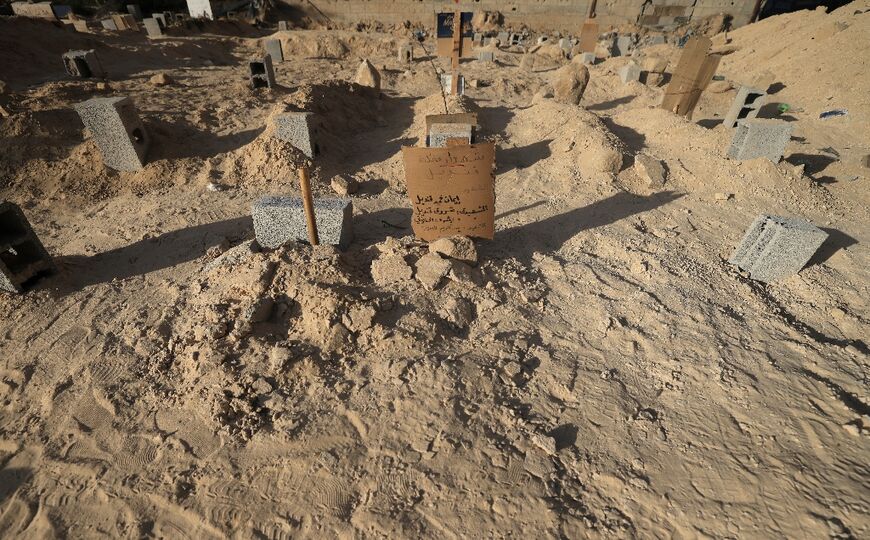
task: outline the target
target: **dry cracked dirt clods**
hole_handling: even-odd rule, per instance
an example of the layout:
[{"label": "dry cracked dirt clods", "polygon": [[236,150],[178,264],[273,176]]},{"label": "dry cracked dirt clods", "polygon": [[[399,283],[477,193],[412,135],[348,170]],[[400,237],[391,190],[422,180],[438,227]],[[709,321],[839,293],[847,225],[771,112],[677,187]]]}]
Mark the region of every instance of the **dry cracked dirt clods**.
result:
[{"label": "dry cracked dirt clods", "polygon": [[[59,269],[25,295],[0,295],[0,529],[4,538],[95,537],[141,538],[504,537],[530,530],[535,537],[717,537],[862,538],[868,536],[867,494],[861,475],[868,450],[868,293],[866,129],[868,79],[855,62],[868,56],[866,0],[835,9],[784,14],[722,33],[721,16],[692,21],[654,45],[655,32],[632,26],[632,57],[611,57],[606,29],[591,64],[568,59],[552,33],[530,27],[522,45],[489,45],[494,61],[463,61],[467,95],[443,97],[434,68],[449,71],[430,34],[418,43],[414,25],[320,25],[317,18],[278,31],[237,21],[199,21],[171,28],[157,41],[132,31],[79,33],[25,17],[0,17],[0,63],[5,91],[0,93],[0,196],[19,204]],[[492,242],[449,237],[427,245],[413,237],[400,148],[422,144],[428,114],[476,113],[478,140],[496,143],[496,235]],[[254,241],[249,206],[264,195],[296,196],[298,168],[309,166],[314,197],[352,196],[355,241],[344,251],[301,243],[263,250]],[[831,238],[799,274],[768,284],[757,283],[726,262],[748,225],[759,214],[807,217]],[[96,96],[131,96],[153,141],[147,163],[137,172],[111,172],[70,106]],[[759,112],[794,124],[782,162],[729,160],[725,154],[733,133],[720,124],[741,86],[764,87],[774,105]],[[683,51],[676,44],[687,28],[709,37],[722,57],[713,86],[702,94],[691,121],[657,107]],[[273,116],[303,110],[317,115],[315,159],[274,136]],[[286,61],[275,64],[277,84],[271,91],[249,89],[245,59],[262,54],[265,37],[279,40]],[[66,79],[59,56],[76,49],[96,49],[109,79]],[[379,93],[355,81],[363,58],[379,74]],[[630,60],[642,67],[641,82],[624,86],[617,74]],[[415,61],[400,60],[396,52],[411,40]],[[481,17],[494,38],[504,18]],[[560,69],[571,73],[557,96],[555,81]],[[820,120],[821,112],[845,108],[849,114]],[[551,43],[530,45],[546,32]]]}]

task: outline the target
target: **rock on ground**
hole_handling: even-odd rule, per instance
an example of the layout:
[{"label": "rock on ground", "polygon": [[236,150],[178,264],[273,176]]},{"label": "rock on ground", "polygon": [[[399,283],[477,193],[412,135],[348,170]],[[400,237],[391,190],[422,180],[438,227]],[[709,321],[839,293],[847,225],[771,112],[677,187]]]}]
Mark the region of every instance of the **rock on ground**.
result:
[{"label": "rock on ground", "polygon": [[386,285],[409,280],[413,277],[413,271],[401,254],[397,253],[383,255],[371,263],[371,269],[372,279],[379,285]]},{"label": "rock on ground", "polygon": [[433,290],[437,288],[443,279],[451,269],[451,262],[442,258],[436,253],[428,253],[418,260],[416,266],[416,277],[426,289]]},{"label": "rock on ground", "polygon": [[357,70],[355,81],[358,84],[362,86],[370,87],[380,92],[381,84],[381,77],[379,73],[371,63],[365,58],[361,63]]},{"label": "rock on ground", "polygon": [[473,240],[465,236],[455,236],[447,238],[441,238],[430,243],[429,248],[430,253],[437,253],[449,258],[465,262],[472,264],[476,264],[478,260],[478,254]]},{"label": "rock on ground", "polygon": [[575,105],[579,104],[589,81],[589,70],[582,64],[571,63],[564,66],[557,71],[554,77],[553,87],[554,89],[554,98],[557,102]]}]

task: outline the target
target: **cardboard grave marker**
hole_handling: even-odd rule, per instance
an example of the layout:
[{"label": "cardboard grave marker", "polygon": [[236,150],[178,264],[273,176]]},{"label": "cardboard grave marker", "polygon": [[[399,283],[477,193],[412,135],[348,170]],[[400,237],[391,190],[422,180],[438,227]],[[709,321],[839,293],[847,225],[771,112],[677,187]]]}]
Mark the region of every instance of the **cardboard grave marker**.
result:
[{"label": "cardboard grave marker", "polygon": [[402,149],[407,189],[413,209],[412,224],[415,235],[426,241],[456,235],[492,239],[494,235],[495,198],[493,170],[495,151],[493,143],[433,148],[406,147]]},{"label": "cardboard grave marker", "polygon": [[[438,13],[436,17],[437,39],[437,55],[440,57],[451,57],[454,49],[454,37],[455,13]],[[459,46],[459,53],[460,57],[473,57],[473,40],[474,35],[472,23],[473,12],[462,12],[460,18],[461,22],[461,26]]]},{"label": "cardboard grave marker", "polygon": [[686,44],[677,66],[669,83],[660,107],[680,115],[690,118],[703,90],[707,87],[715,72],[721,59],[721,55],[708,55],[712,44],[711,40],[705,37],[692,37]]},{"label": "cardboard grave marker", "polygon": [[595,53],[599,34],[599,27],[597,22],[589,20],[587,20],[583,25],[581,29],[579,41],[580,51],[583,53]]}]

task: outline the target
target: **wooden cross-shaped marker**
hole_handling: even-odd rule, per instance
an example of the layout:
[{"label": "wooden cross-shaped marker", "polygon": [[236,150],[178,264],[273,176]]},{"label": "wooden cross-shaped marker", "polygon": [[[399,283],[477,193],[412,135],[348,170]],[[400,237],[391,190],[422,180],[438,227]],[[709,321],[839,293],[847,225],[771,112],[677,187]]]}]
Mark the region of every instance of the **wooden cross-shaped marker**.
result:
[{"label": "wooden cross-shaped marker", "polygon": [[300,188],[304,210],[306,217],[309,241],[312,246],[318,245],[319,241],[315,214],[314,209],[313,199],[310,186],[309,173],[307,166],[302,166],[299,170]]}]

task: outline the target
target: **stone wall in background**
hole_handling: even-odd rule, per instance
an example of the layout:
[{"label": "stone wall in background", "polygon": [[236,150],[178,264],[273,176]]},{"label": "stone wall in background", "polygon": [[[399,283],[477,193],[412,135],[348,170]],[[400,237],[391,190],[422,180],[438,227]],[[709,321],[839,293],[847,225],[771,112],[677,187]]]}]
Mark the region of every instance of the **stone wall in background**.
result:
[{"label": "stone wall in background", "polygon": [[[589,0],[487,0],[465,1],[458,4],[435,0],[310,0],[279,0],[315,20],[326,21],[318,12],[337,22],[366,22],[375,21],[390,24],[408,21],[434,26],[435,12],[459,9],[467,11],[499,11],[504,17],[505,25],[517,27],[524,24],[536,30],[558,30],[575,34],[585,20],[589,7]],[[596,5],[597,20],[602,27],[638,22],[647,26],[666,25],[674,23],[678,17],[688,19],[701,18],[720,13],[732,15],[734,28],[748,23],[757,0],[599,0]]]}]

